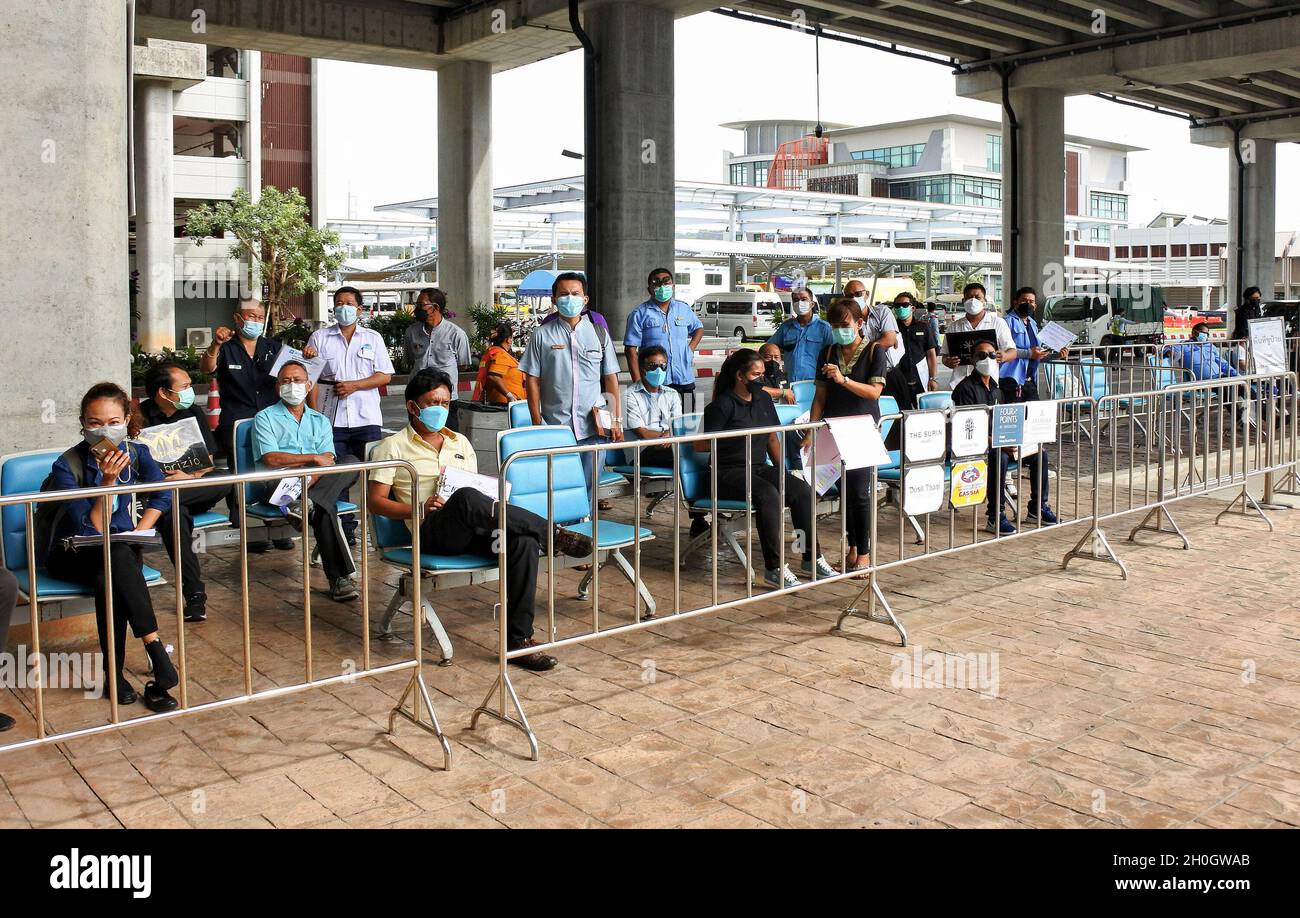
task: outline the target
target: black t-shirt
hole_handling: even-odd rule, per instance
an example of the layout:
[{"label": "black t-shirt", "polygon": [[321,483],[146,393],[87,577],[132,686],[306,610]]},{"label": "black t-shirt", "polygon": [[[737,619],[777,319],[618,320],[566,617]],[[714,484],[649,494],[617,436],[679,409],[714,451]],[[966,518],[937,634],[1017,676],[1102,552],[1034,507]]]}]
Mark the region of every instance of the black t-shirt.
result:
[{"label": "black t-shirt", "polygon": [[205,444],[210,454],[216,453],[216,446],[209,428],[208,420],[205,412],[196,405],[192,405],[186,409],[177,409],[171,417],[167,417],[157,405],[154,399],[146,399],[139,403],[140,414],[144,420],[144,426],[149,427],[178,422],[190,417],[194,418],[197,422]]},{"label": "black t-shirt", "polygon": [[[878,400],[860,397],[843,386],[833,382],[822,373],[821,367],[829,363],[839,363],[841,347],[837,344],[832,344],[822,350],[818,357],[818,382],[827,388],[823,408],[823,417],[842,417],[868,415],[879,421],[880,411]],[[846,375],[852,381],[865,384],[884,384],[889,369],[888,350],[882,347],[873,347],[864,342],[858,347],[865,350],[857,356],[857,361]]]},{"label": "black t-shirt", "polygon": [[221,405],[220,426],[226,428],[233,426],[236,421],[251,418],[259,411],[276,403],[279,399],[276,380],[269,372],[281,348],[281,342],[264,337],[256,339],[254,355],[250,357],[244,346],[242,338],[237,334],[221,346],[217,358],[216,374]]},{"label": "black t-shirt", "polygon": [[990,386],[985,386],[985,378],[977,372],[973,372],[955,386],[952,395],[952,403],[957,406],[991,406],[1001,403],[1001,389],[996,381]]},{"label": "black t-shirt", "polygon": [[899,332],[905,348],[907,366],[911,367],[914,373],[916,363],[925,358],[929,348],[937,351],[939,346],[932,327],[927,319],[919,318],[914,314],[910,324],[899,322]]},{"label": "black t-shirt", "polygon": [[[709,404],[704,411],[701,431],[706,433],[776,426],[780,423],[774,404],[770,396],[761,391],[754,394],[749,402],[744,401],[729,389]],[[766,461],[769,436],[763,435],[751,437],[736,437],[718,441],[715,452],[719,469],[745,466],[745,441],[748,440],[752,463],[756,468]]]}]

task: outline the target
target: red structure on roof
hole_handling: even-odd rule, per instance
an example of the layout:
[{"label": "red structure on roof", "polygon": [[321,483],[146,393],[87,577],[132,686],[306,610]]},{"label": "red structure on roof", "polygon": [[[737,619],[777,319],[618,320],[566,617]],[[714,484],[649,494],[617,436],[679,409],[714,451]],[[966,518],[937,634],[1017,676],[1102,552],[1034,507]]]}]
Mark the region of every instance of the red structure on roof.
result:
[{"label": "red structure on roof", "polygon": [[768,174],[767,188],[771,189],[794,190],[807,190],[807,170],[813,166],[826,164],[828,160],[828,140],[810,135],[794,140],[779,144]]}]

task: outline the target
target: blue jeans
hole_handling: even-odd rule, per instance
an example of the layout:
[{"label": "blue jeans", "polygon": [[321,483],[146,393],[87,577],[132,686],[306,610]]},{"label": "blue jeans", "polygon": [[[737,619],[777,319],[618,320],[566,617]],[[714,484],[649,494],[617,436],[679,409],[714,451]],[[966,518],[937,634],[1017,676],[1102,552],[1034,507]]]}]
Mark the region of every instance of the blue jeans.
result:
[{"label": "blue jeans", "polygon": [[[584,452],[580,454],[583,468],[584,480],[588,489],[591,506],[594,513],[599,493],[599,478],[597,477],[597,486],[594,494],[591,490],[593,464],[597,471],[597,476],[604,471],[605,451],[599,451]],[[598,436],[591,436],[578,441],[579,445],[586,445],[596,443],[608,443],[610,438]]]}]

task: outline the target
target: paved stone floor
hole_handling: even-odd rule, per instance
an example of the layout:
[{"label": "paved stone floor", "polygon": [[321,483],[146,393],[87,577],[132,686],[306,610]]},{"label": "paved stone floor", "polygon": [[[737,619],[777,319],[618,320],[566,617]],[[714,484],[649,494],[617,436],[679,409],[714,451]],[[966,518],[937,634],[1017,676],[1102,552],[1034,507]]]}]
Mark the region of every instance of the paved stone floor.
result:
[{"label": "paved stone floor", "polygon": [[[528,761],[522,734],[502,724],[467,725],[495,672],[494,586],[471,587],[433,597],[457,647],[454,665],[424,669],[456,758],[449,773],[434,740],[401,720],[392,739],[383,731],[406,674],[393,674],[0,756],[0,826],[477,826],[1300,826],[1300,573],[1300,510],[1276,514],[1277,533],[1241,516],[1211,525],[1223,502],[1197,499],[1175,510],[1195,545],[1190,552],[1148,535],[1142,548],[1122,542],[1126,519],[1109,530],[1133,575],[1123,583],[1112,566],[1079,562],[1060,572],[1059,561],[1080,528],[978,549],[887,572],[881,582],[912,634],[907,656],[934,651],[983,664],[998,677],[995,698],[979,687],[900,687],[893,631],[859,620],[837,636],[828,631],[853,587],[835,585],[557,652],[563,665],[547,675],[515,672],[515,681],[542,745],[541,761]],[[289,553],[254,558],[252,652],[258,688],[300,680],[304,657],[300,570]],[[205,559],[213,610],[209,622],[188,629],[190,703],[240,694],[243,677],[236,576],[227,550]],[[336,673],[362,652],[357,606],[329,603],[315,572],[313,658],[317,676]],[[69,690],[48,693],[47,717],[60,730],[105,718],[107,703]],[[577,574],[557,576],[559,633],[573,633],[589,609],[573,597]],[[661,606],[672,603],[663,538],[645,547],[646,576]],[[602,578],[602,622],[627,621],[631,591],[607,569]],[[0,694],[0,708],[21,718],[5,741],[32,735],[30,692]],[[708,567],[685,570],[681,585],[684,608],[709,601]],[[396,570],[375,565],[372,582],[377,614],[396,579]],[[743,590],[737,564],[719,567],[724,596]],[[410,645],[374,644],[375,662],[402,660]],[[128,659],[138,686],[143,654],[135,643]],[[173,600],[166,586],[155,593],[160,610]]]}]

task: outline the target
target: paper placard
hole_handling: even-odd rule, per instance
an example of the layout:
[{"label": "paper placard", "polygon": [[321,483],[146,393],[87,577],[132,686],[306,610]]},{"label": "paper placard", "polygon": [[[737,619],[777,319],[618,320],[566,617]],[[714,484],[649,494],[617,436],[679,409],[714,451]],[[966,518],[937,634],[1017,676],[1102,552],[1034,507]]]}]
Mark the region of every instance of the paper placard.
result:
[{"label": "paper placard", "polygon": [[1038,339],[1040,346],[1053,351],[1060,351],[1068,347],[1077,339],[1077,335],[1058,323],[1054,321],[1049,323],[1038,332]]},{"label": "paper placard", "polygon": [[266,502],[284,510],[300,499],[302,489],[302,479],[296,477],[281,479]]},{"label": "paper placard", "polygon": [[909,463],[930,461],[943,458],[946,450],[946,417],[944,411],[912,411],[903,416],[903,446],[905,458]]},{"label": "paper placard", "polygon": [[989,414],[984,408],[960,408],[954,410],[951,416],[951,450],[955,457],[975,456],[986,453],[989,447]]},{"label": "paper placard", "polygon": [[175,422],[157,425],[142,429],[134,441],[144,445],[164,472],[177,471],[191,473],[215,467],[207,448],[196,418],[191,416]]},{"label": "paper placard", "polygon": [[[891,464],[891,460],[875,420],[869,414],[853,417],[826,418],[826,423],[838,455],[843,461],[844,467],[850,470]],[[818,440],[819,460],[832,461],[833,457],[823,455],[821,451],[823,444]]]},{"label": "paper placard", "polygon": [[1248,320],[1248,335],[1254,363],[1254,372],[1259,374],[1280,373],[1286,372],[1285,343],[1285,329],[1283,317],[1275,316]]},{"label": "paper placard", "polygon": [[[463,488],[470,488],[476,490],[495,501],[499,499],[499,481],[496,477],[484,475],[453,467],[447,467],[442,470],[437,482],[436,493],[445,500],[449,498],[457,491]],[[506,481],[505,492],[508,501],[511,488],[510,482]]]},{"label": "paper placard", "polygon": [[943,464],[931,464],[911,467],[907,469],[903,484],[903,512],[911,516],[919,516],[940,511],[944,505],[945,481],[945,470]]},{"label": "paper placard", "polygon": [[306,368],[309,375],[309,384],[315,386],[326,364],[325,358],[319,354],[313,358],[306,358],[300,350],[284,345],[280,349],[269,371],[269,375],[275,377],[286,362],[292,360],[303,364]]},{"label": "paper placard", "polygon": [[1013,404],[999,405],[992,406],[992,431],[991,446],[996,447],[1015,447],[1024,442],[1025,406],[1022,402]]},{"label": "paper placard", "polygon": [[988,474],[988,460],[980,459],[953,463],[951,478],[950,503],[956,508],[977,505],[983,503],[987,496]]},{"label": "paper placard", "polygon": [[1050,400],[1034,401],[1025,403],[1025,419],[1022,443],[1054,443],[1057,438],[1057,402]]}]

